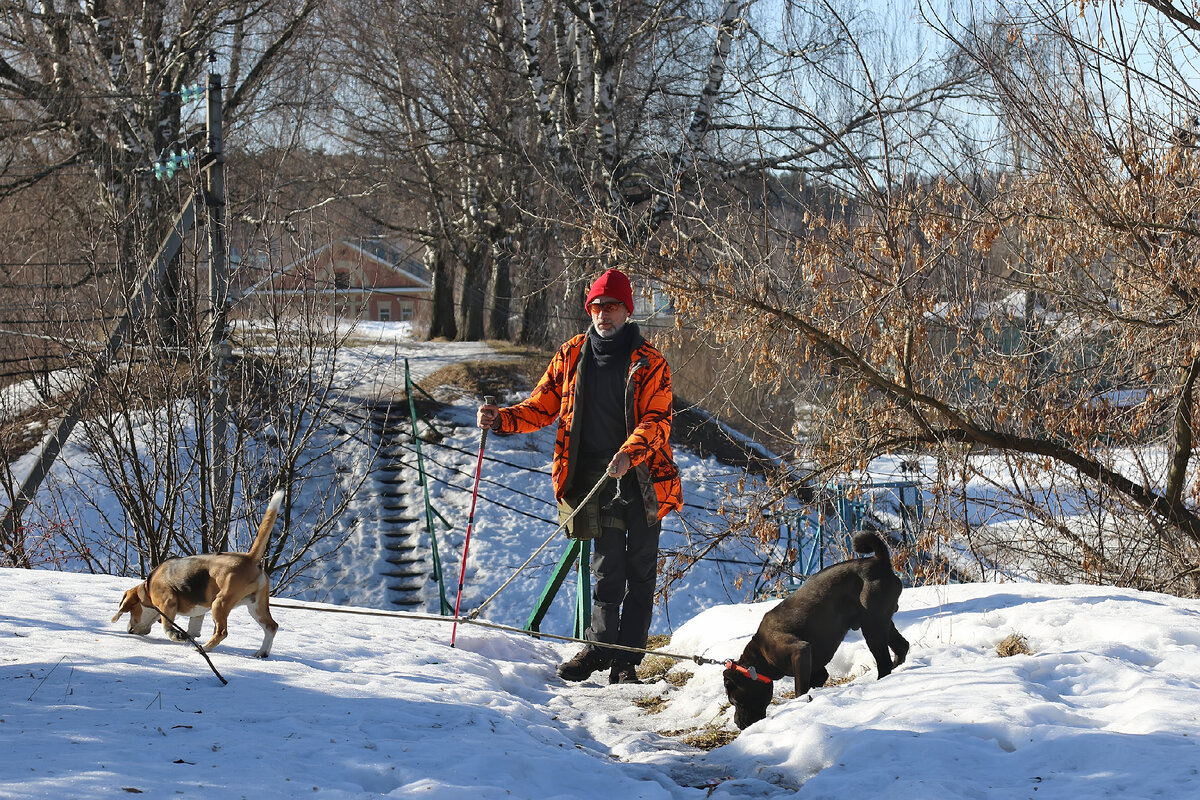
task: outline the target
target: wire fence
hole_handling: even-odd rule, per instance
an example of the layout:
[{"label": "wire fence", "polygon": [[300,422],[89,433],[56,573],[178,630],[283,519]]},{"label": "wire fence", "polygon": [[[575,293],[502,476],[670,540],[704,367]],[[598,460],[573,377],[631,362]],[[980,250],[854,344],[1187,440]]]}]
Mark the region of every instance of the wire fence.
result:
[{"label": "wire fence", "polygon": [[[924,519],[920,488],[913,481],[873,485],[864,495],[860,486],[826,486],[813,493],[814,501],[779,518],[779,539],[771,554],[758,559],[732,557],[712,552],[711,548],[698,552],[675,548],[660,550],[660,555],[691,565],[702,562],[739,567],[756,574],[753,595],[764,596],[772,590],[797,588],[806,577],[822,569],[830,552],[850,553],[849,540],[857,531],[869,528],[909,547],[915,541]],[[428,486],[437,485],[444,491],[475,492],[480,501],[544,525],[553,526],[557,523],[557,503],[542,496],[532,494],[501,480],[480,477],[478,489],[472,486],[476,474],[459,465],[454,455],[474,459],[479,455],[445,440],[423,443],[417,433],[415,410],[412,420],[413,438],[409,441],[394,439],[387,444],[390,467],[402,466],[416,471],[429,503]],[[876,507],[876,492],[881,489],[893,491],[899,499],[899,527],[892,527],[890,518]],[[686,501],[678,515],[683,522],[685,538],[699,527],[689,519],[689,510],[705,516],[717,516],[719,508]],[[549,469],[522,464],[484,452],[482,462],[508,469],[549,476]],[[545,511],[544,515],[498,499],[499,492],[516,496]],[[731,531],[706,531],[708,539],[728,537]],[[433,398],[413,382],[408,396],[418,391]],[[358,420],[367,422],[371,413],[365,408]],[[430,530],[431,541],[436,556],[436,537]],[[395,457],[398,450],[409,458]],[[441,570],[435,566],[435,572],[441,580]],[[355,412],[343,409],[353,419]],[[432,420],[424,422],[436,430]]]}]

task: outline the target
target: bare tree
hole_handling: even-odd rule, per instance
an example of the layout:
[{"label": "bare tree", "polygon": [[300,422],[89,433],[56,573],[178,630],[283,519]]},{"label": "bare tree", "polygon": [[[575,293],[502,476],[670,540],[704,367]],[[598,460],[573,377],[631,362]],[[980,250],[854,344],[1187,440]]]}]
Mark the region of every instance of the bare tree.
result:
[{"label": "bare tree", "polygon": [[[671,206],[661,198],[676,193],[710,124],[741,4],[725,2],[716,21],[709,9],[681,0],[619,4],[494,0],[481,9],[378,3],[346,20],[344,28],[352,45],[344,50],[355,87],[344,130],[355,147],[373,153],[386,170],[409,229],[430,245],[431,256],[460,301],[454,329],[435,322],[434,333],[473,339],[483,335],[489,311],[493,335],[506,331],[510,306],[520,320],[517,339],[547,343],[581,326],[584,278],[615,255],[601,240],[611,231],[623,242],[648,240]],[[699,88],[692,79],[698,67],[708,78]]]},{"label": "bare tree", "polygon": [[[0,73],[3,168],[0,172],[0,194],[12,195],[62,172],[85,170],[92,175],[91,197],[109,220],[118,222],[108,246],[121,271],[123,287],[129,292],[180,204],[170,187],[155,180],[152,165],[174,151],[201,150],[204,144],[190,128],[184,89],[203,82],[210,68],[228,76],[223,109],[227,131],[264,113],[264,96],[317,8],[319,0],[307,0],[303,4],[227,2],[181,6],[161,0],[153,3],[105,2],[68,3],[32,2],[10,3],[0,10]],[[181,284],[177,272],[172,272],[160,293],[160,317],[173,318],[177,311],[168,307],[181,301],[169,288]]]},{"label": "bare tree", "polygon": [[[676,209],[672,238],[661,237],[656,273],[673,292],[678,312],[748,356],[753,381],[792,394],[803,408],[792,439],[809,479],[824,480],[889,452],[932,457],[943,502],[942,534],[970,536],[995,563],[1049,577],[1090,580],[1195,594],[1200,522],[1192,463],[1196,409],[1195,296],[1196,98],[1181,61],[1194,46],[1187,21],[1105,3],[1070,14],[1049,3],[999,4],[994,16],[939,22],[944,58],[895,71],[876,58],[868,34],[830,5],[823,14],[844,32],[815,61],[812,48],[771,47],[802,75],[819,75],[826,94],[773,92],[778,101],[753,107],[769,147],[747,147],[746,161],[775,169],[739,206],[708,182],[703,205]],[[987,476],[1002,466],[1011,480],[987,492],[1006,508],[1006,520],[964,520],[951,476]],[[1002,125],[990,129],[974,123],[981,108]],[[790,186],[777,179],[785,166],[804,177]]]},{"label": "bare tree", "polygon": [[[60,10],[50,3],[12,5],[0,14],[0,80],[5,130],[0,191],[14,209],[42,208],[53,224],[38,224],[39,212],[4,217],[3,240],[24,245],[3,284],[12,303],[39,289],[48,324],[16,332],[50,342],[54,367],[86,365],[128,300],[132,275],[141,272],[185,195],[201,195],[197,160],[168,182],[156,182],[151,167],[169,149],[205,151],[203,117],[187,116],[182,89],[211,69],[223,76],[224,135],[245,149],[270,148],[283,165],[304,156],[307,128],[329,111],[319,103],[327,76],[306,68],[314,49],[299,47],[321,4],[227,3],[203,6],[85,4]],[[294,309],[275,308],[245,336],[230,333],[238,372],[215,374],[206,344],[213,336],[211,319],[200,314],[208,256],[204,231],[190,239],[164,287],[174,313],[170,338],[153,328],[125,347],[81,426],[92,461],[87,479],[99,481],[82,506],[59,503],[66,474],[53,475],[26,522],[25,533],[53,530],[56,544],[72,563],[113,572],[143,571],[169,555],[223,548],[236,539],[240,523],[261,514],[261,499],[279,483],[308,497],[316,485],[328,489],[309,509],[291,502],[268,561],[284,585],[312,568],[346,535],[336,521],[363,474],[337,472],[338,445],[364,424],[332,426],[344,388],[333,384],[329,358],[341,337],[311,297],[300,297]],[[298,208],[322,205],[285,184],[288,170],[281,168],[252,190],[236,189],[228,200],[234,226],[255,227],[261,240],[298,239],[294,248],[263,247],[276,258],[331,235],[330,226],[299,219]],[[229,444],[234,487],[223,515],[234,514],[233,529],[211,524],[222,516],[207,493],[208,389],[212,380],[229,380],[236,390]],[[4,558],[27,565],[27,537],[4,543]],[[33,442],[6,437],[8,465]],[[95,493],[114,496],[121,511],[106,519],[96,517],[106,505]],[[46,389],[44,414],[60,411],[61,392]],[[31,280],[40,255],[48,267],[40,286]],[[12,496],[16,483],[7,471],[3,483]],[[82,516],[89,525],[59,525]]]},{"label": "bare tree", "polygon": [[[318,287],[280,295],[265,287],[242,301],[230,337],[234,355],[227,378],[231,387],[228,449],[233,489],[226,514],[233,522],[228,529],[216,528],[206,472],[210,417],[206,404],[208,375],[189,366],[204,361],[205,336],[200,320],[182,337],[192,352],[179,360],[148,358],[131,351],[130,360],[109,372],[75,438],[73,468],[55,468],[29,512],[19,548],[0,553],[10,563],[34,563],[27,555],[33,546],[54,551],[62,566],[82,567],[113,574],[143,574],[169,556],[246,547],[269,496],[277,487],[287,490],[286,504],[265,561],[277,589],[303,589],[320,580],[325,564],[352,533],[344,523],[344,512],[354,500],[381,445],[364,410],[373,398],[360,396],[338,367],[352,318],[339,316]],[[264,240],[262,272],[277,275],[285,251],[269,246],[277,231]],[[202,241],[191,240],[183,261],[192,266],[205,255]]]}]

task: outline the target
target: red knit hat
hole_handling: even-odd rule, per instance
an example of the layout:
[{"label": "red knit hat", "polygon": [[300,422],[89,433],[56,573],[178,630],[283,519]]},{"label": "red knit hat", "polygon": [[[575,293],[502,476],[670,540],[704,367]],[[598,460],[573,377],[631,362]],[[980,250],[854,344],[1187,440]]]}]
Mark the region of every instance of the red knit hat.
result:
[{"label": "red knit hat", "polygon": [[616,269],[609,269],[599,276],[592,285],[585,300],[585,310],[595,298],[604,296],[611,297],[623,303],[631,315],[634,313],[634,308],[632,288],[628,276]]}]

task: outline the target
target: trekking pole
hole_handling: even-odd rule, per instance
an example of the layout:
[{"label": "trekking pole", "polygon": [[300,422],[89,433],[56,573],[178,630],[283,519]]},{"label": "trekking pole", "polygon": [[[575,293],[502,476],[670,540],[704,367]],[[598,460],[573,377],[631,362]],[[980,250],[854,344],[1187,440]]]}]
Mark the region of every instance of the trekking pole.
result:
[{"label": "trekking pole", "polygon": [[489,597],[467,615],[468,620],[475,620],[486,605],[493,601],[553,540],[574,518],[600,489],[611,476],[606,472],[565,520],[563,520],[546,541]]},{"label": "trekking pole", "polygon": [[[464,586],[468,552],[473,526],[473,520],[476,507],[486,440],[489,428],[482,428],[481,433],[477,463],[475,471],[470,509],[467,524],[458,584],[458,590],[454,613],[455,621],[452,629],[451,648],[455,647],[460,605]],[[485,395],[484,400],[485,405],[494,405],[494,397]]]}]

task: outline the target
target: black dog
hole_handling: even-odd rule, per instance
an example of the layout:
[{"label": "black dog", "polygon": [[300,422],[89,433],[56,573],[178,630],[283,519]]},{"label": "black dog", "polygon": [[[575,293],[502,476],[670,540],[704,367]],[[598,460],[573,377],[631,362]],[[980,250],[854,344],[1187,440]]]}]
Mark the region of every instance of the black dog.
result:
[{"label": "black dog", "polygon": [[[833,565],[807,578],[800,588],[766,614],[738,661],[726,661],[723,677],[727,694],[735,709],[735,722],[741,730],[764,718],[773,694],[773,681],[788,675],[794,676],[796,697],[824,684],[828,678],[826,667],[849,630],[860,629],[876,662],[880,679],[904,661],[910,646],[892,623],[903,585],[892,569],[888,549],[881,539],[873,533],[859,533],[852,539],[855,551],[874,555]],[[892,660],[889,649],[896,654]]]}]

